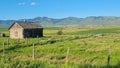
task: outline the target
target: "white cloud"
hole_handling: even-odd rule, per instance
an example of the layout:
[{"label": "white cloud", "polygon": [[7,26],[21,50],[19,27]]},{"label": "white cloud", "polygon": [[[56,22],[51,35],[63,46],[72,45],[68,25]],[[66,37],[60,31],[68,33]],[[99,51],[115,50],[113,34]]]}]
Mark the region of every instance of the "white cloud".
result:
[{"label": "white cloud", "polygon": [[17,4],[21,6],[27,4],[25,2],[21,2]]},{"label": "white cloud", "polygon": [[17,4],[21,6],[28,5],[35,6],[36,4],[36,2],[27,3],[25,2],[20,2]]},{"label": "white cloud", "polygon": [[30,2],[32,3],[29,5],[34,6],[36,5],[36,2]]}]

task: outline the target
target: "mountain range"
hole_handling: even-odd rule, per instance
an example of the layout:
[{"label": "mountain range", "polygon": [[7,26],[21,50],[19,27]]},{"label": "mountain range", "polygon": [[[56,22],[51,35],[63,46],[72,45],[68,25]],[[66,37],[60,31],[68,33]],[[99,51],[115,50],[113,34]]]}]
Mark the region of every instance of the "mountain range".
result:
[{"label": "mountain range", "polygon": [[[58,19],[45,17],[38,17],[31,19],[25,19],[27,21],[37,22],[37,23],[42,25],[43,26],[79,26],[94,25],[120,25],[120,17],[110,16],[91,16],[84,18],[70,17]],[[24,19],[20,19],[18,20],[0,20],[0,27],[4,28],[2,27],[8,27],[15,21],[20,21],[24,20]]]}]

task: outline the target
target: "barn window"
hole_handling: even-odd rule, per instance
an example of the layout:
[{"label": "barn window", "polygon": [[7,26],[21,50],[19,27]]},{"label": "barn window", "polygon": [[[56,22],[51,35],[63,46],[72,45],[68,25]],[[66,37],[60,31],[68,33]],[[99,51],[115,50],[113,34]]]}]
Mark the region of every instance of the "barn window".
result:
[{"label": "barn window", "polygon": [[18,37],[18,33],[19,32],[15,31],[15,37]]}]

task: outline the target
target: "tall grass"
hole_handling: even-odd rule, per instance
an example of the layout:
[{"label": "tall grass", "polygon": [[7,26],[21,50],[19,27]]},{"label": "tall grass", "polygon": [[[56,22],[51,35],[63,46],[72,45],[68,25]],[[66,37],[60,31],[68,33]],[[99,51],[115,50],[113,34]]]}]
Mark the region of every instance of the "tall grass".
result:
[{"label": "tall grass", "polygon": [[[57,35],[57,28],[52,28],[50,29],[46,28],[44,34],[45,36],[41,38],[29,38],[28,40],[28,44],[26,44],[26,39],[21,39],[19,43],[18,43],[16,39],[10,39],[9,43],[9,47],[7,46],[6,46],[7,44],[5,43],[5,56],[4,58],[2,53],[3,51],[3,42],[8,42],[7,41],[8,37],[2,38],[0,38],[0,59],[1,57],[0,63],[0,67],[3,68],[43,68],[107,68],[107,62],[108,50],[109,46],[112,46],[113,48],[111,54],[111,59],[109,68],[119,68],[120,66],[120,53],[119,55],[120,49],[120,41],[119,36],[120,38],[119,29],[120,27],[114,28],[109,27],[105,28],[97,28],[92,29],[90,28],[84,30],[84,28],[80,29],[78,28],[74,28],[75,30],[63,28],[63,35]],[[32,45],[35,44],[35,59],[33,62],[32,57],[32,50],[33,52]],[[70,61],[66,62],[67,48],[70,47],[69,56],[68,60]],[[103,34],[105,35],[97,36],[97,35],[99,34]],[[3,30],[2,30],[3,32],[5,31]]]}]

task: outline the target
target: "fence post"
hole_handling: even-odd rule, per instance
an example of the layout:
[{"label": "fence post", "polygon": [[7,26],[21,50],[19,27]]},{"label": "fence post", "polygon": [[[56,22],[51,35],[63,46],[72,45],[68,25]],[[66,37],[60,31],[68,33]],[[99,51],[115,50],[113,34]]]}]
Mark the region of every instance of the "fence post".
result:
[{"label": "fence post", "polygon": [[108,50],[108,55],[107,62],[107,66],[111,65],[110,64],[111,55],[112,47],[110,46]]},{"label": "fence post", "polygon": [[17,39],[17,45],[19,45],[20,41],[20,39]]},{"label": "fence post", "polygon": [[26,38],[26,45],[28,45],[28,38]]},{"label": "fence post", "polygon": [[38,41],[37,44],[41,43],[39,41],[39,36],[37,34],[37,40],[35,41]]},{"label": "fence post", "polygon": [[66,62],[68,62],[69,55],[70,47],[68,47],[67,52],[66,58]]},{"label": "fence post", "polygon": [[9,48],[9,37],[7,40],[7,45]]},{"label": "fence post", "polygon": [[3,42],[3,58],[5,55],[5,42]]},{"label": "fence post", "polygon": [[33,55],[32,54],[33,61],[35,58],[35,47],[33,43],[33,53],[32,51]]}]

